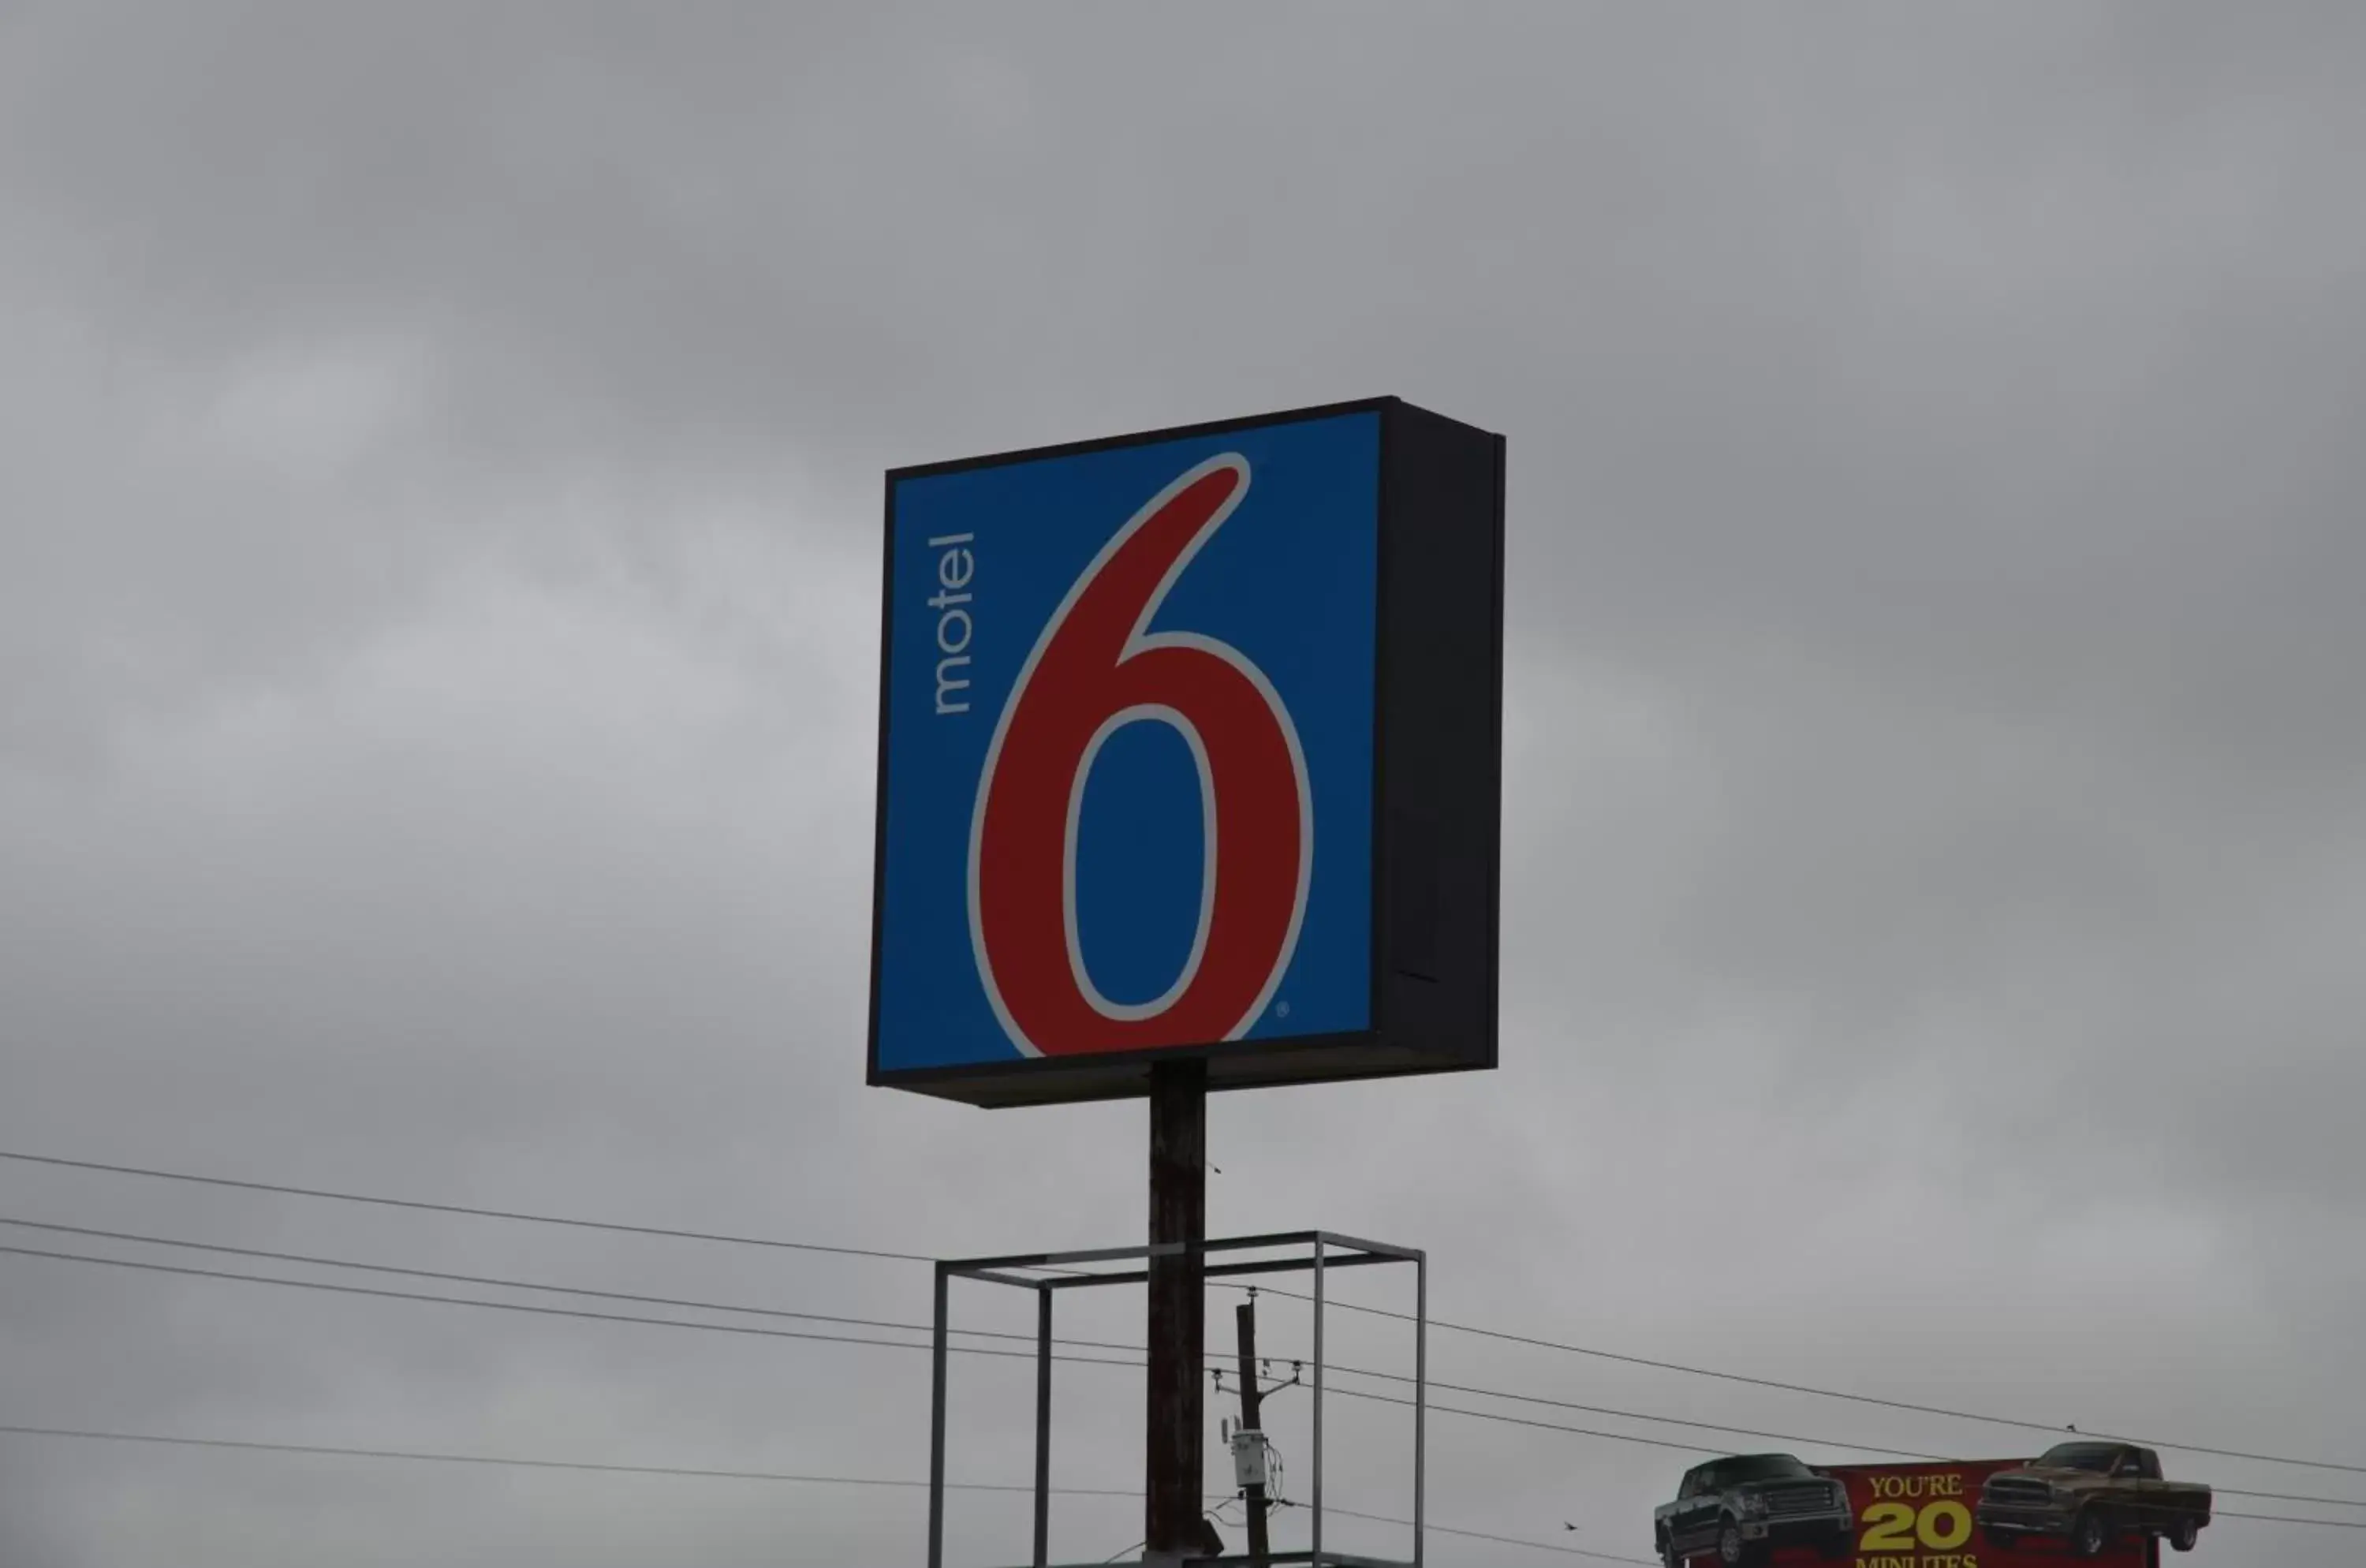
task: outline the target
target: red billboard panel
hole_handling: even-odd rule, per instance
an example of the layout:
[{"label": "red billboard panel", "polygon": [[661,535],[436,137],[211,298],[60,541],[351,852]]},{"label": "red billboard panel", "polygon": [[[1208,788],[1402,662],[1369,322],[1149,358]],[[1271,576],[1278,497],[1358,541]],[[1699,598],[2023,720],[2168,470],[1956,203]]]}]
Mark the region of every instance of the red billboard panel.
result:
[{"label": "red billboard panel", "polygon": [[1855,1568],[2012,1568],[2073,1560],[2104,1568],[2158,1568],[2163,1549],[2191,1551],[2211,1517],[2210,1488],[2164,1478],[2157,1452],[2133,1444],[2080,1438],[2056,1445],[2036,1459],[1812,1466],[1787,1453],[1734,1456],[1700,1464],[1684,1474],[1675,1499],[1655,1512],[1655,1546],[1668,1568],[1698,1562],[1783,1568],[1846,1562]]},{"label": "red billboard panel", "polygon": [[[1991,1476],[2023,1472],[2027,1461],[1991,1461],[1827,1468],[1827,1472],[1845,1485],[1855,1518],[1853,1562],[1859,1568],[2011,1568],[2020,1563],[2079,1560],[2104,1568],[2148,1568],[2146,1536],[2101,1516],[2102,1544],[2091,1556],[2079,1557],[2082,1543],[2073,1537],[2082,1528],[2077,1508],[2056,1509],[2045,1523],[2061,1529],[2058,1536],[2038,1529],[1994,1528],[1998,1517],[1992,1505],[1984,1521],[1981,1509]],[[1817,1561],[1811,1554],[1798,1554],[1798,1561]]]}]

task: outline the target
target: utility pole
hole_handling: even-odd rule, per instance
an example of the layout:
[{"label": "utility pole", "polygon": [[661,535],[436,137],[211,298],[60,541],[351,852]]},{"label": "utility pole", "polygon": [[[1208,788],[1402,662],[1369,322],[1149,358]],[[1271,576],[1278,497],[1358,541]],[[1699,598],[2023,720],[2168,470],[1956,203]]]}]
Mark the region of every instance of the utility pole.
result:
[{"label": "utility pole", "polygon": [[1157,1063],[1151,1067],[1149,1238],[1154,1253],[1147,1265],[1148,1333],[1145,1530],[1147,1561],[1174,1562],[1202,1553],[1209,1529],[1203,1517],[1204,1307],[1203,1257],[1206,1176],[1205,1130],[1207,1077],[1203,1061]]},{"label": "utility pole", "polygon": [[[1256,1353],[1255,1294],[1236,1307],[1236,1333],[1242,1429],[1261,1434],[1261,1393]],[[1263,1568],[1269,1547],[1268,1522],[1268,1497],[1267,1486],[1261,1481],[1244,1486],[1249,1555],[1259,1568]]]}]

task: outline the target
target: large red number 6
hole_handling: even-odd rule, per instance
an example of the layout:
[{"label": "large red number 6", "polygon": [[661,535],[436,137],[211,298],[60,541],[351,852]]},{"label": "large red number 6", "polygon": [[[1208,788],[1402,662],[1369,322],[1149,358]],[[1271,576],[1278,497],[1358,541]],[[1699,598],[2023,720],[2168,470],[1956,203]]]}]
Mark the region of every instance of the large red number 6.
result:
[{"label": "large red number 6", "polygon": [[[1290,959],[1302,918],[1312,858],[1311,799],[1302,752],[1289,713],[1266,676],[1234,648],[1200,635],[1144,630],[1181,573],[1247,492],[1250,468],[1238,454],[1222,455],[1190,468],[1150,501],[1113,536],[1072,586],[1020,671],[986,754],[969,839],[968,890],[971,933],[980,975],[1001,1025],[1021,1051],[1037,1055],[1112,1052],[1238,1038],[1260,1017]],[[1197,926],[1188,958],[1166,993],[1144,1004],[1113,1003],[1098,992],[1086,969],[1076,920],[1075,861],[1079,814],[1093,760],[1112,732],[1132,722],[1166,723],[1187,742],[1200,773],[1204,860]]]}]

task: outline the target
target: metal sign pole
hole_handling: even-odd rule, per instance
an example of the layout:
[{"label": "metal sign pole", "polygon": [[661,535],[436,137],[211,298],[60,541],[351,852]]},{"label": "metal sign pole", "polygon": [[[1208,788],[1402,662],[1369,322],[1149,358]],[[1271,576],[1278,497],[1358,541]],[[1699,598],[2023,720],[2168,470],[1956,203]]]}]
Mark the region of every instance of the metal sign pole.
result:
[{"label": "metal sign pole", "polygon": [[1152,1067],[1149,1240],[1154,1251],[1147,1266],[1147,1398],[1145,1517],[1146,1551],[1152,1559],[1196,1554],[1201,1538],[1203,1468],[1203,1262],[1198,1245],[1205,1239],[1206,1068],[1203,1062],[1158,1064]]},{"label": "metal sign pole", "polygon": [[1325,1238],[1318,1234],[1313,1240],[1313,1361],[1312,1453],[1312,1565],[1320,1568],[1323,1562],[1324,1431],[1325,1378]]},{"label": "metal sign pole", "polygon": [[1415,1393],[1414,1422],[1414,1568],[1424,1568],[1425,1547],[1426,1443],[1425,1438],[1427,1382],[1426,1341],[1427,1325],[1426,1258],[1425,1251],[1416,1259]]},{"label": "metal sign pole", "polygon": [[932,1341],[932,1384],[930,1462],[930,1498],[928,1529],[928,1568],[943,1568],[946,1461],[946,1382],[949,1345],[948,1320],[950,1274],[941,1262],[935,1269]]},{"label": "metal sign pole", "polygon": [[1053,1293],[1048,1283],[1036,1286],[1038,1302],[1033,1561],[1034,1568],[1045,1568],[1049,1562],[1050,1457]]}]

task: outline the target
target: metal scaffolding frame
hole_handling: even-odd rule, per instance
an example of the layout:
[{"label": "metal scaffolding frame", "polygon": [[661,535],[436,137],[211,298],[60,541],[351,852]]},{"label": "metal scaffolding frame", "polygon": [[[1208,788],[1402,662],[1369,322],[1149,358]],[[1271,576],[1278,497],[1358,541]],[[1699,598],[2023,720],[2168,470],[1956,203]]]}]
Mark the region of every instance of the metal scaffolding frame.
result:
[{"label": "metal scaffolding frame", "polygon": [[[1151,1246],[941,1260],[935,1263],[928,1568],[944,1568],[944,1546],[950,1285],[956,1277],[1034,1292],[1037,1299],[1035,1443],[1033,1493],[1034,1547],[1031,1568],[1100,1568],[1097,1565],[1053,1565],[1048,1561],[1053,1302],[1057,1293],[1086,1288],[1150,1282],[1150,1260],[1200,1254],[1201,1280],[1283,1273],[1312,1273],[1313,1314],[1311,1544],[1309,1549],[1183,1559],[1144,1557],[1133,1560],[1138,1568],[1269,1568],[1302,1564],[1309,1568],[1424,1568],[1426,1390],[1426,1252],[1322,1231],[1301,1231]],[[1413,1558],[1384,1559],[1326,1550],[1323,1542],[1325,1285],[1328,1272],[1336,1269],[1410,1262],[1415,1270],[1414,1413]],[[1225,1263],[1210,1260],[1209,1255],[1300,1248],[1306,1255]],[[1116,1270],[1106,1266],[1138,1262],[1144,1267]]]}]

